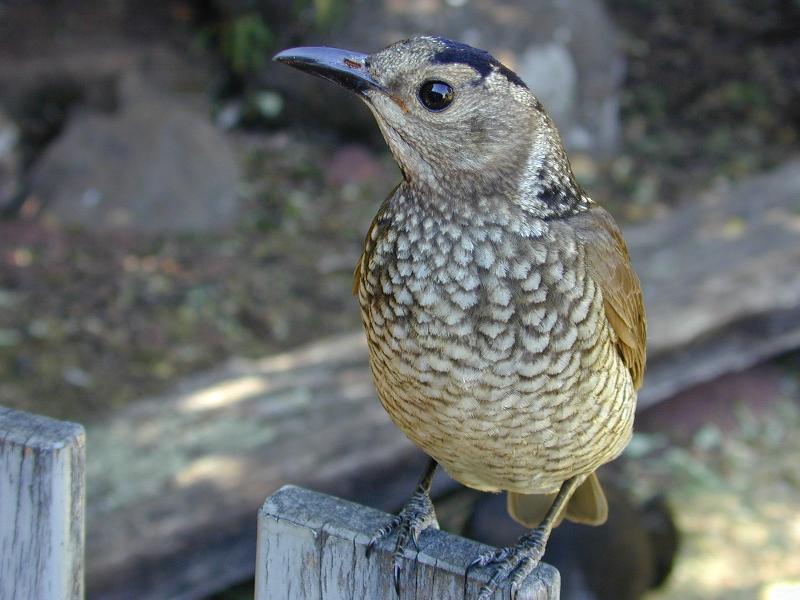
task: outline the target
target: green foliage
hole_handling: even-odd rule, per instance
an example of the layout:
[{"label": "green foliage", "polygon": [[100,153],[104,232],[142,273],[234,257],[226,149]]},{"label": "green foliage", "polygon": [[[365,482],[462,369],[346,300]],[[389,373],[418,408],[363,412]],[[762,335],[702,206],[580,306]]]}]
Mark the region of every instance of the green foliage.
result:
[{"label": "green foliage", "polygon": [[[263,67],[272,51],[276,50],[277,39],[275,25],[269,24],[255,2],[254,7],[246,12],[230,15],[203,36],[207,41],[216,46],[230,70],[237,75],[244,76]],[[346,12],[346,0],[295,0],[289,7],[291,14],[291,20],[298,21],[302,25],[314,28],[322,28],[330,26]]]},{"label": "green foliage", "polygon": [[221,25],[219,37],[219,47],[222,54],[229,66],[236,74],[241,75],[261,68],[265,62],[268,53],[271,49],[274,42],[274,36],[261,15],[255,12],[250,12],[232,17]]},{"label": "green foliage", "polygon": [[303,0],[306,4],[310,3],[313,7],[316,27],[323,27],[331,24],[344,13],[345,4],[344,0]]}]

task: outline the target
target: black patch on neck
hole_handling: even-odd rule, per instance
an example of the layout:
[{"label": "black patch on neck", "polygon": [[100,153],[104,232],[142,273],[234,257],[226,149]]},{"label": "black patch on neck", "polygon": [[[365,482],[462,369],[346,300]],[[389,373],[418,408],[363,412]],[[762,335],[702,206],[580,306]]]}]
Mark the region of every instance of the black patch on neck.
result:
[{"label": "black patch on neck", "polygon": [[537,171],[537,177],[543,184],[537,195],[537,200],[542,203],[550,214],[545,218],[561,218],[581,212],[589,208],[589,204],[585,201],[585,196],[581,188],[572,181],[568,184],[554,180],[547,172],[546,167]]},{"label": "black patch on neck", "polygon": [[432,60],[433,64],[451,64],[455,63],[468,65],[473,68],[484,78],[488,76],[495,69],[513,84],[527,88],[526,84],[512,71],[503,65],[486,51],[474,48],[468,45],[441,38],[438,39],[446,46],[434,55]]}]

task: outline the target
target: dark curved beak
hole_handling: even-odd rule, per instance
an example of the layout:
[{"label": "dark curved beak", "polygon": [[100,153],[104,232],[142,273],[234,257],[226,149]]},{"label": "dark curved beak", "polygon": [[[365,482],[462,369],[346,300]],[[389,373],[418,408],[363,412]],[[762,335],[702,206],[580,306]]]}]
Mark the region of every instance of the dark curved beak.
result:
[{"label": "dark curved beak", "polygon": [[283,63],[298,69],[334,82],[362,96],[366,96],[367,90],[375,90],[386,92],[385,88],[372,78],[365,65],[367,54],[341,49],[325,47],[298,47],[282,51],[274,56],[273,60]]}]

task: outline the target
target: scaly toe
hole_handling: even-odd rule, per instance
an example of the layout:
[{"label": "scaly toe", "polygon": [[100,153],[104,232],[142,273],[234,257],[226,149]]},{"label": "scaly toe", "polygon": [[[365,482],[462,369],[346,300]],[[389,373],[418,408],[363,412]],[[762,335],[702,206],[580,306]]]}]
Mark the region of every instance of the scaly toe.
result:
[{"label": "scaly toe", "polygon": [[512,598],[515,597],[518,589],[522,584],[525,579],[534,569],[538,565],[539,561],[532,558],[527,557],[522,559],[516,567],[512,570],[510,574]]},{"label": "scaly toe", "polygon": [[366,556],[369,557],[373,550],[375,545],[381,540],[391,535],[400,525],[402,520],[400,516],[395,516],[389,523],[375,532],[368,543],[366,549]]},{"label": "scaly toe", "polygon": [[468,574],[473,568],[486,566],[493,563],[498,563],[504,560],[511,552],[514,549],[509,547],[503,547],[505,548],[490,551],[480,555],[467,566],[466,573]]},{"label": "scaly toe", "polygon": [[474,566],[485,566],[491,564],[497,565],[488,582],[481,589],[477,600],[489,600],[498,587],[502,586],[509,579],[511,583],[512,597],[514,597],[518,588],[539,563],[544,553],[548,532],[541,531],[536,529],[521,537],[516,546],[504,548],[481,556],[470,564],[467,571]]},{"label": "scaly toe", "polygon": [[374,546],[380,541],[397,532],[397,539],[393,553],[393,580],[395,591],[399,597],[400,591],[400,577],[406,548],[410,542],[418,552],[418,543],[420,534],[425,530],[431,527],[439,529],[432,501],[426,492],[416,491],[398,515],[391,520],[388,524],[377,531],[370,540],[367,546],[366,553],[369,558]]}]

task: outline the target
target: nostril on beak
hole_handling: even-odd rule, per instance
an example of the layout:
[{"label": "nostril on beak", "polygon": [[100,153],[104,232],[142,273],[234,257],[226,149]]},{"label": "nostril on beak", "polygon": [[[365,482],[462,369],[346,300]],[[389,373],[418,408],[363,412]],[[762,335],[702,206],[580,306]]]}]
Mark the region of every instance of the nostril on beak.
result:
[{"label": "nostril on beak", "polygon": [[367,55],[350,50],[325,47],[301,47],[284,50],[275,55],[273,59],[310,74],[331,80],[356,93],[366,97],[368,91],[386,92],[385,88],[373,78],[366,68],[367,62]]}]

